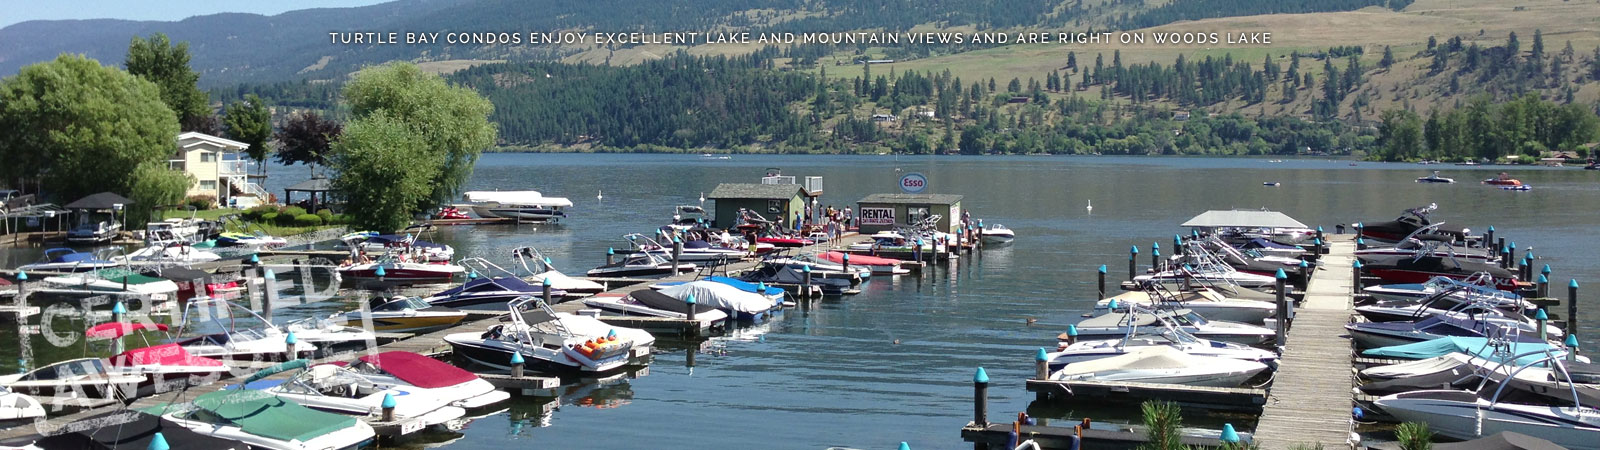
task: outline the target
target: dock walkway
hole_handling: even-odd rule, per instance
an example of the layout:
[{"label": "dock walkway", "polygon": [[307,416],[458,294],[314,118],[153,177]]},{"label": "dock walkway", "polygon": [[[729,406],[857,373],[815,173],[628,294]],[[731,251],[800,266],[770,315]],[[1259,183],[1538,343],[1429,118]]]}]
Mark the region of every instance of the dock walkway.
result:
[{"label": "dock walkway", "polygon": [[1351,267],[1355,248],[1352,235],[1327,235],[1330,251],[1320,258],[1320,265],[1311,278],[1302,304],[1297,307],[1285,348],[1279,360],[1279,367],[1254,434],[1256,443],[1269,450],[1286,449],[1301,443],[1316,443],[1332,448],[1349,448],[1352,429],[1351,411],[1352,405],[1351,344],[1343,327],[1353,314],[1352,297],[1353,276]]}]

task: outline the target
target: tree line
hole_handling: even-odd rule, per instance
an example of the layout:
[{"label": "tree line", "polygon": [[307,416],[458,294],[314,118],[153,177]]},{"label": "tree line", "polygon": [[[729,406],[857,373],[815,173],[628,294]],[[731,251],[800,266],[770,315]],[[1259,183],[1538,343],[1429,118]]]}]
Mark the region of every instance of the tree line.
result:
[{"label": "tree line", "polygon": [[1512,101],[1496,104],[1487,96],[1478,96],[1462,107],[1443,112],[1435,110],[1425,120],[1409,110],[1393,110],[1384,112],[1379,130],[1380,145],[1371,156],[1375,159],[1389,161],[1406,161],[1422,159],[1492,161],[1516,154],[1524,158],[1538,158],[1545,151],[1579,149],[1584,144],[1600,140],[1600,118],[1586,106],[1578,104],[1560,104],[1542,99],[1531,93]]}]

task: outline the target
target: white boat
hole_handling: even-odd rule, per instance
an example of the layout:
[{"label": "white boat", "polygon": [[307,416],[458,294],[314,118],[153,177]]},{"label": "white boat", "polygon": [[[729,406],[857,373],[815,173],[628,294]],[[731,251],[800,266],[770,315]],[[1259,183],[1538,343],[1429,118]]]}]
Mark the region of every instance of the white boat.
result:
[{"label": "white boat", "polygon": [[632,351],[635,355],[646,354],[651,346],[656,342],[655,336],[647,331],[642,329],[623,327],[608,324],[594,317],[588,315],[559,312],[555,314],[556,320],[560,322],[562,326],[574,334],[581,335],[608,335],[613,333],[624,340],[632,342]]},{"label": "white boat", "polygon": [[1457,280],[1449,277],[1437,276],[1424,283],[1416,284],[1390,284],[1365,287],[1362,292],[1370,295],[1382,302],[1417,302],[1433,296],[1439,292],[1459,287],[1464,289],[1463,293],[1470,293],[1475,297],[1489,300],[1499,304],[1506,308],[1522,310],[1535,309],[1535,305],[1525,300],[1519,295],[1492,287],[1493,276],[1487,273],[1478,273],[1470,276],[1465,280]]},{"label": "white boat", "polygon": [[79,244],[95,244],[109,242],[121,232],[122,226],[120,222],[112,221],[102,221],[95,223],[83,223],[69,231],[67,235],[68,242]]},{"label": "white boat", "polygon": [[544,197],[539,191],[468,191],[463,194],[463,199],[474,213],[483,218],[506,218],[530,221],[557,221],[567,216],[563,209],[574,205],[569,199],[558,197]]},{"label": "white boat", "polygon": [[1135,327],[1121,339],[1084,340],[1068,343],[1070,338],[1064,335],[1056,352],[1047,353],[1050,370],[1058,370],[1069,364],[1123,355],[1138,348],[1153,346],[1167,346],[1191,355],[1220,357],[1253,361],[1271,364],[1279,358],[1275,352],[1230,342],[1213,341],[1199,338],[1163,320],[1155,326]]},{"label": "white boat", "polygon": [[566,328],[549,307],[537,297],[528,296],[509,304],[509,323],[497,325],[486,332],[472,332],[451,334],[444,337],[456,354],[478,364],[499,369],[510,369],[515,358],[522,360],[527,368],[554,375],[581,375],[588,376],[611,373],[622,369],[629,361],[632,342],[614,334],[595,335],[578,334]]},{"label": "white boat", "polygon": [[298,340],[319,347],[327,347],[348,344],[375,343],[376,335],[372,332],[357,326],[350,326],[344,325],[343,317],[337,314],[330,317],[309,317],[288,322],[281,326],[288,333],[293,333]]},{"label": "white boat", "polygon": [[[152,345],[147,340],[144,347],[132,349],[113,355],[106,360],[108,372],[124,375],[138,375],[148,377],[147,382],[141,383],[138,395],[142,396],[151,393],[168,391],[208,383],[229,375],[229,368],[220,360],[191,355],[177,343],[167,343]],[[97,325],[88,329],[85,334],[88,340],[120,339],[135,331],[168,331],[169,327],[165,324],[142,322],[113,322]]]},{"label": "white boat", "polygon": [[193,264],[216,261],[222,258],[219,255],[184,243],[167,243],[150,245],[128,254],[121,258],[119,262],[124,262],[131,265],[175,265],[188,266]]},{"label": "white boat", "polygon": [[1000,224],[993,224],[981,230],[981,239],[986,244],[1004,244],[1012,242],[1016,236],[1013,231]]},{"label": "white boat", "polygon": [[375,382],[409,386],[413,388],[426,389],[442,397],[452,399],[451,406],[471,410],[495,404],[509,399],[510,393],[498,389],[489,382],[472,373],[444,362],[414,353],[401,351],[391,351],[374,354],[363,355],[347,366]]},{"label": "white boat", "polygon": [[198,241],[201,220],[192,217],[187,219],[181,218],[172,218],[157,222],[146,223],[145,236],[146,244],[153,244],[167,242],[177,242],[192,243]]},{"label": "white boat", "polygon": [[466,274],[466,268],[453,264],[438,264],[407,261],[392,255],[384,255],[374,261],[341,266],[335,270],[342,280],[351,281],[379,280],[401,284],[449,283],[457,276]]},{"label": "white boat", "polygon": [[1432,175],[1418,178],[1416,180],[1417,183],[1442,183],[1447,184],[1456,182],[1454,179],[1440,176],[1438,171],[1433,171]]},{"label": "white boat", "polygon": [[278,450],[315,450],[355,448],[375,438],[375,430],[365,422],[351,417],[310,409],[293,401],[255,390],[229,389],[202,394],[194,398],[193,402],[169,406],[161,417],[202,435],[243,442],[254,448]]},{"label": "white boat", "polygon": [[[291,344],[288,334],[278,327],[270,325],[266,320],[248,309],[225,300],[201,297],[187,301],[178,331],[174,333],[175,341],[192,355],[227,360],[284,360],[315,352],[316,346],[295,338]],[[198,329],[205,327],[210,334],[198,334]],[[287,355],[293,349],[293,357]]]},{"label": "white boat", "polygon": [[30,396],[11,391],[0,385],[0,424],[13,423],[44,417],[47,413],[38,400]]},{"label": "white boat", "polygon": [[654,253],[645,253],[629,257],[620,258],[612,263],[603,265],[590,270],[585,274],[591,277],[659,278],[698,271],[698,266],[694,263],[679,261],[674,271],[674,264],[669,260],[661,257]]},{"label": "white boat", "polygon": [[[430,426],[444,424],[465,415],[465,409],[451,405],[456,399],[427,389],[401,385],[390,380],[375,380],[351,368],[333,364],[309,365],[308,360],[299,359],[264,369],[245,379],[243,383],[228,388],[259,391],[293,401],[303,406],[326,412],[355,416],[369,423],[382,422],[385,397],[392,401],[394,420],[407,422],[399,428],[398,435],[409,434]],[[286,379],[265,379],[273,374],[296,370],[294,375]]]},{"label": "white boat", "polygon": [[1080,339],[1115,339],[1127,335],[1132,327],[1144,327],[1159,326],[1160,322],[1170,321],[1172,325],[1201,338],[1217,341],[1233,342],[1250,345],[1256,345],[1266,343],[1276,335],[1274,330],[1263,327],[1233,322],[1211,321],[1189,310],[1184,309],[1168,311],[1164,310],[1153,310],[1133,305],[1126,314],[1110,314],[1083,320],[1076,325]]},{"label": "white boat", "polygon": [[153,300],[164,300],[179,290],[177,284],[170,280],[144,275],[120,268],[109,268],[95,271],[43,278],[42,282],[48,287],[54,289],[98,293],[110,293],[139,296],[146,296]]},{"label": "white boat", "polygon": [[[723,263],[741,260],[748,252],[741,249],[717,245],[705,240],[690,240],[682,243],[682,247],[679,253],[679,261],[701,263]],[[670,261],[673,253],[673,245],[664,245],[650,238],[637,233],[632,233],[624,236],[632,246],[632,252],[625,257],[630,258],[640,257],[649,254],[657,256]]]},{"label": "white boat", "polygon": [[[688,310],[691,306],[683,301],[651,289],[640,289],[625,295],[619,294],[602,294],[586,298],[583,301],[586,306],[615,314],[629,316],[660,317],[679,319],[687,319]],[[713,327],[724,322],[729,315],[713,306],[698,304],[693,306],[696,312],[696,319],[702,329]]]},{"label": "white boat", "polygon": [[0,376],[0,386],[14,392],[41,397],[80,398],[108,399],[133,397],[137,386],[149,378],[140,374],[124,374],[107,368],[104,360],[99,358],[81,358],[57,362],[22,373]]},{"label": "white boat", "polygon": [[[1563,447],[1578,449],[1600,449],[1600,409],[1580,405],[1576,388],[1569,384],[1564,390],[1569,390],[1573,404],[1581,406],[1558,406],[1509,403],[1501,400],[1507,384],[1501,384],[1491,392],[1481,388],[1477,391],[1455,390],[1421,390],[1383,396],[1373,402],[1377,407],[1400,420],[1426,423],[1432,432],[1454,439],[1469,440],[1504,432],[1515,432],[1543,438]],[[1549,355],[1532,363],[1522,365],[1512,372],[1513,376],[1529,367],[1548,362],[1564,373],[1559,356]]]},{"label": "white boat", "polygon": [[16,269],[23,271],[70,272],[79,272],[92,271],[120,266],[123,264],[107,259],[103,259],[92,253],[86,252],[81,252],[68,248],[54,248],[46,250],[41,261],[20,266]]},{"label": "white boat", "polygon": [[841,263],[837,263],[823,259],[814,254],[791,257],[770,257],[763,260],[764,264],[790,267],[802,270],[809,268],[814,277],[849,280],[853,285],[871,278],[872,268],[862,265],[853,265],[847,269]]},{"label": "white boat", "polygon": [[[535,247],[519,247],[513,250],[513,256],[527,275],[527,279],[550,285],[552,289],[564,291],[571,295],[590,295],[597,294],[606,290],[604,285],[585,279],[571,277],[557,270],[549,258],[543,255]],[[472,258],[462,260],[462,265],[480,270],[480,276],[493,276],[496,272],[514,276],[519,275],[498,267],[480,258]],[[470,263],[474,260],[482,263]]]},{"label": "white boat", "polygon": [[1069,364],[1051,374],[1051,380],[1076,381],[1114,381],[1171,384],[1217,387],[1236,387],[1268,368],[1266,364],[1254,361],[1210,356],[1198,356],[1187,354],[1171,347],[1159,346],[1135,347],[1122,355]]},{"label": "white boat", "polygon": [[393,297],[375,297],[369,301],[369,307],[366,311],[358,310],[337,314],[329,318],[341,322],[349,327],[367,327],[368,322],[373,331],[401,333],[424,333],[453,326],[466,318],[467,313],[454,308],[433,305],[417,297],[395,296]]},{"label": "white boat", "polygon": [[737,319],[746,319],[758,317],[779,306],[772,298],[762,294],[746,291],[728,284],[711,281],[699,280],[663,288],[658,292],[686,303],[692,295],[696,304],[707,305],[718,309]]},{"label": "white boat", "polygon": [[1125,312],[1130,305],[1136,305],[1153,308],[1188,309],[1208,319],[1254,324],[1259,324],[1276,312],[1276,305],[1266,301],[1233,299],[1225,297],[1213,290],[1201,287],[1185,292],[1174,292],[1167,290],[1162,284],[1155,284],[1145,290],[1137,291],[1127,291],[1112,297],[1098,301],[1090,314],[1097,316]]}]

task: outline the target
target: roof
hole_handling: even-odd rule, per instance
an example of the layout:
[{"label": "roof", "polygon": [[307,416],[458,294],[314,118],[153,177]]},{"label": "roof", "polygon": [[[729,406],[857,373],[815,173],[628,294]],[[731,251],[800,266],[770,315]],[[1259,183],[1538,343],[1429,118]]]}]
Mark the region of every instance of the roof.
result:
[{"label": "roof", "polygon": [[331,182],[326,178],[313,178],[285,188],[286,191],[324,192],[332,190]]},{"label": "roof", "polygon": [[1280,212],[1260,210],[1212,210],[1201,214],[1185,222],[1180,226],[1187,227],[1210,228],[1233,227],[1291,228],[1306,228],[1306,225]]},{"label": "roof", "polygon": [[711,193],[705,196],[709,199],[789,199],[805,194],[802,186],[795,184],[764,184],[742,183],[721,183]]},{"label": "roof", "polygon": [[356,418],[310,409],[294,402],[283,399],[261,391],[251,390],[223,390],[198,395],[193,403],[239,426],[247,433],[274,439],[307,441],[354,425]]},{"label": "roof", "polygon": [[109,192],[102,192],[87,196],[65,205],[66,209],[87,209],[94,210],[113,209],[115,204],[129,205],[133,204],[133,201],[117,194]]},{"label": "roof", "polygon": [[963,199],[963,196],[954,194],[872,194],[858,201],[858,203],[897,204],[935,204],[948,205],[958,203]]},{"label": "roof", "polygon": [[[177,138],[181,147],[187,148],[199,143],[208,143],[231,150],[244,150],[250,146],[245,143],[197,132],[190,131],[180,134]],[[187,144],[183,143],[190,142]]]}]

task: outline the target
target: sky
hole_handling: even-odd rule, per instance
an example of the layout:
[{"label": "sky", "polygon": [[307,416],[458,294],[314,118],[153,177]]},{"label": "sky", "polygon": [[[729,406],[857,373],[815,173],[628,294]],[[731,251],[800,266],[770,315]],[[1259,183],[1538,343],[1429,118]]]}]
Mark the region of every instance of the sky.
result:
[{"label": "sky", "polygon": [[339,7],[360,6],[381,3],[389,0],[66,0],[62,1],[40,0],[21,0],[4,7],[0,15],[0,27],[31,20],[90,19],[104,18],[138,20],[179,20],[193,16],[229,12],[253,13],[271,15],[294,10],[322,7]]}]

